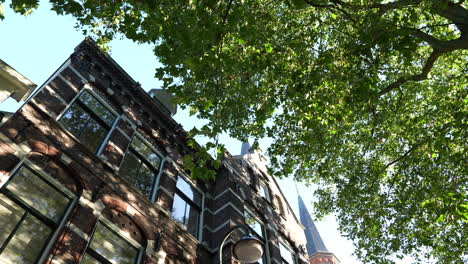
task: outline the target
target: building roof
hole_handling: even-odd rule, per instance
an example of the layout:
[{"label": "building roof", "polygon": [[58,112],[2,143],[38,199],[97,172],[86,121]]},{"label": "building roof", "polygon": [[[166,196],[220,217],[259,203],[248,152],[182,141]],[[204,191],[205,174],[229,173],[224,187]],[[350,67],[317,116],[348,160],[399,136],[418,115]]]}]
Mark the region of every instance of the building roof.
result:
[{"label": "building roof", "polygon": [[322,252],[324,253],[329,252],[324,243],[319,233],[301,196],[298,193],[298,202],[299,208],[300,220],[302,224],[306,229],[304,230],[307,242],[306,246],[307,250],[309,256],[314,254],[318,252]]},{"label": "building roof", "polygon": [[5,62],[0,59],[0,78],[5,80],[14,87],[0,87],[0,91],[5,90],[12,92],[11,97],[17,101],[21,101],[26,99],[32,92],[36,88],[36,84],[35,84],[23,75],[17,71]]}]

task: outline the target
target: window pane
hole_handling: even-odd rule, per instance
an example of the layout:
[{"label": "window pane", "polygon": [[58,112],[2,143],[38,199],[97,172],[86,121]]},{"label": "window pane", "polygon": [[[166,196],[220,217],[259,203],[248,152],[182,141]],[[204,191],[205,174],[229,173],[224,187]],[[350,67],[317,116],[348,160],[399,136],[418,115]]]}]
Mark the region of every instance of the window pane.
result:
[{"label": "window pane", "polygon": [[35,218],[31,214],[27,214],[26,218],[16,232],[14,236],[0,256],[0,263],[5,264],[9,264],[13,263],[18,264],[33,264],[39,255],[52,231],[49,227]]},{"label": "window pane", "polygon": [[79,136],[86,125],[88,120],[90,119],[90,115],[83,110],[79,105],[75,104],[70,107],[62,117],[60,121],[66,129],[76,136]]},{"label": "window pane", "polygon": [[198,205],[201,206],[202,194],[199,192],[186,181],[184,180],[182,176],[178,176],[177,181],[176,187],[189,198]]},{"label": "window pane", "polygon": [[188,216],[186,221],[187,223],[187,229],[189,233],[196,237],[198,236],[199,223],[200,215],[199,209],[195,207],[189,205],[188,207],[187,205],[187,213],[186,213]]},{"label": "window pane", "polygon": [[[97,151],[109,129],[116,118],[116,116],[94,97],[92,94],[85,90],[80,96],[78,101],[75,102],[65,113],[60,120],[64,127],[72,133],[86,146],[93,152]],[[93,118],[92,112],[96,115]],[[86,104],[86,107],[82,106]]]},{"label": "window pane", "polygon": [[246,212],[244,214],[245,223],[251,228],[252,228],[255,233],[256,233],[255,236],[260,236],[259,238],[263,240],[263,233],[262,226],[255,217],[253,217],[250,213]]},{"label": "window pane", "polygon": [[25,211],[8,198],[2,194],[0,194],[0,224],[1,222],[0,229],[0,247],[1,247],[13,230],[22,216],[24,215]]},{"label": "window pane", "polygon": [[113,263],[123,264],[127,264],[136,263],[137,258],[138,254],[138,250],[125,240],[107,227],[101,223],[99,223],[94,234],[91,242],[90,247],[94,250],[99,254],[108,260]]},{"label": "window pane", "polygon": [[159,156],[147,145],[139,138],[138,137],[134,137],[132,143],[133,148],[147,160],[155,169],[159,169],[161,160]]},{"label": "window pane", "polygon": [[29,169],[23,166],[17,171],[13,177],[12,182],[8,183],[6,188],[16,196],[27,204],[41,213],[48,218],[58,223],[62,216],[68,204],[70,199],[66,197],[51,186],[45,182]]},{"label": "window pane", "polygon": [[180,223],[185,226],[186,224],[185,217],[186,219],[186,211],[188,206],[187,202],[186,202],[176,193],[174,196],[172,211],[172,218],[176,221]]},{"label": "window pane", "polygon": [[103,141],[108,131],[109,130],[100,125],[97,121],[92,118],[87,121],[86,126],[82,132],[78,137],[78,138],[82,144],[88,147],[91,151],[96,152]]},{"label": "window pane", "polygon": [[135,184],[138,189],[145,195],[148,196],[150,195],[153,183],[153,179],[155,174],[146,164],[142,163],[140,170],[138,174],[138,178]]},{"label": "window pane", "polygon": [[181,197],[177,194],[175,194],[173,203],[172,214],[173,219],[186,227],[188,232],[197,237],[198,235],[200,213],[199,209],[189,204]]},{"label": "window pane", "polygon": [[268,189],[268,187],[263,184],[261,184],[260,187],[260,195],[269,201],[270,201]]},{"label": "window pane", "polygon": [[86,90],[80,95],[79,100],[82,102],[87,106],[97,115],[108,125],[111,126],[116,116],[110,111],[92,95],[87,91]]},{"label": "window pane", "polygon": [[156,174],[157,173],[140,160],[141,159],[131,152],[127,152],[123,162],[120,170],[120,174],[129,182],[143,193],[144,195],[149,196],[153,185],[153,180]]},{"label": "window pane", "polygon": [[292,264],[294,264],[294,257],[292,252],[288,249],[281,243],[280,244],[280,253],[282,258],[285,263]]},{"label": "window pane", "polygon": [[138,171],[140,167],[141,161],[131,152],[127,152],[124,159],[120,169],[120,175],[124,177],[126,180],[132,184],[134,184],[136,180],[137,174],[138,176]]}]

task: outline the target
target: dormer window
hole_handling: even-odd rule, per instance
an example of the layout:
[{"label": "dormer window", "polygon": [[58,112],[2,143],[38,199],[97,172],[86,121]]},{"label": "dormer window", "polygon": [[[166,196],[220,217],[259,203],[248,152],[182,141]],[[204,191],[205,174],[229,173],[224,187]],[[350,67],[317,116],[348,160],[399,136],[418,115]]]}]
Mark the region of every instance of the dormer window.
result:
[{"label": "dormer window", "polygon": [[88,89],[84,89],[78,97],[62,116],[60,119],[60,123],[80,141],[85,146],[94,153],[97,153],[101,145],[117,117],[114,113],[99,100]]}]

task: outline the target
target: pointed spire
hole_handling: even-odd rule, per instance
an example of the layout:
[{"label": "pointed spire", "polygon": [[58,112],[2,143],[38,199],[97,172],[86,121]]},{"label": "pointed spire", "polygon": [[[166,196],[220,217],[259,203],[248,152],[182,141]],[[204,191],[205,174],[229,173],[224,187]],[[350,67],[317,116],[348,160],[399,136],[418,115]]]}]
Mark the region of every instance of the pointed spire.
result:
[{"label": "pointed spire", "polygon": [[243,155],[247,154],[249,150],[251,147],[249,143],[250,142],[243,142],[242,144],[241,151],[241,155]]},{"label": "pointed spire", "polygon": [[[318,252],[329,252],[324,243],[311,217],[309,211],[308,211],[302,198],[298,191],[298,202],[299,208],[300,220],[302,224],[305,228],[304,232],[306,237],[307,243],[306,245],[309,256],[314,254]],[[297,184],[296,187],[297,189]]]}]

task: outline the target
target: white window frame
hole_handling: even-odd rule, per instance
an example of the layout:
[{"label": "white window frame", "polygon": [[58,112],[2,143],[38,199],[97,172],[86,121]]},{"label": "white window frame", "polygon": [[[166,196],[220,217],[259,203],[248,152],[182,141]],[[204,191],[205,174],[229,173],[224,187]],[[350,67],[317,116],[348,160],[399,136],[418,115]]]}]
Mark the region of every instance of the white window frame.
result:
[{"label": "white window frame", "polygon": [[96,156],[101,157],[102,152],[108,141],[111,134],[116,127],[121,115],[114,108],[111,104],[110,104],[98,94],[94,91],[93,87],[86,83],[83,88],[79,91],[66,107],[56,118],[57,122],[60,126],[66,133],[77,141],[81,143],[81,141],[72,133],[61,124],[60,120],[67,111],[73,106],[84,91],[88,92],[98,100],[99,102],[103,104],[106,109],[116,116],[116,117],[111,126],[108,132],[99,146],[95,154]]},{"label": "white window frame", "polygon": [[[264,198],[269,202],[271,202],[271,198],[270,191],[267,184],[266,183],[263,179],[259,179],[259,184],[260,186],[259,191],[259,195]],[[262,195],[262,191],[263,193],[265,195]]]},{"label": "white window frame", "polygon": [[[83,254],[81,254],[79,262],[81,263],[82,260],[87,253],[88,249],[90,246],[94,236],[94,234],[100,222],[101,223],[110,229],[127,242],[136,248],[137,248],[138,252],[136,264],[140,264],[142,262],[145,251],[148,245],[148,241],[146,241],[146,246],[142,245],[137,241],[130,236],[130,234],[122,230],[115,224],[105,217],[106,216],[101,215],[97,220],[90,235],[85,248]],[[114,264],[119,264],[109,260],[108,261]]]},{"label": "white window frame", "polygon": [[[152,192],[150,193],[150,197],[146,197],[151,200],[149,201],[156,202],[156,195],[159,188],[160,179],[163,171],[164,165],[165,161],[166,163],[167,156],[165,156],[147,140],[146,139],[140,132],[136,131],[135,131],[131,137],[129,143],[126,148],[122,159],[119,164],[118,171],[120,171],[122,165],[126,155],[128,152],[130,148],[130,146],[135,136],[136,137],[137,137],[146,145],[159,156],[161,160],[159,165],[158,172],[155,176],[154,186],[152,186]],[[112,133],[109,133],[109,137],[110,135]]]},{"label": "white window frame", "polygon": [[290,244],[286,242],[282,239],[280,239],[279,242],[279,246],[278,248],[280,249],[280,259],[281,263],[283,258],[281,254],[281,250],[280,248],[281,246],[281,245],[290,252],[293,257],[293,261],[295,262],[290,264],[296,264],[298,263],[297,256],[296,252],[288,245]]},{"label": "white window frame", "polygon": [[[244,207],[244,211],[246,212],[258,222],[262,227],[263,236],[264,242],[263,240],[265,249],[264,256],[266,255],[266,259],[265,257],[266,263],[263,264],[266,264],[271,263],[269,246],[268,243],[269,240],[267,230],[267,225],[256,215],[258,214],[253,213],[253,210],[251,210],[247,207]],[[249,228],[251,228],[250,225]],[[244,218],[245,220],[245,215]]]},{"label": "white window frame", "polygon": [[52,256],[49,256],[51,250],[57,239],[59,235],[62,231],[68,221],[70,216],[78,201],[78,196],[64,186],[57,180],[51,176],[41,168],[29,160],[24,156],[20,161],[11,171],[8,175],[1,177],[4,178],[0,183],[0,189],[2,189],[5,185],[17,172],[22,166],[28,167],[38,174],[49,184],[53,186],[63,192],[70,200],[70,202],[64,213],[62,218],[53,232],[51,236],[44,249],[39,256],[38,263],[43,263],[47,260],[52,260]]},{"label": "white window frame", "polygon": [[[199,222],[196,239],[200,241],[203,241],[203,226],[204,218],[205,200],[206,196],[205,192],[200,189],[193,180],[184,173],[179,172],[175,180],[175,181],[177,185],[177,181],[178,177],[183,177],[185,181],[189,184],[200,193],[201,193],[202,197],[201,199],[202,199],[200,207],[200,211]],[[184,230],[188,230],[186,226],[176,222],[179,226],[183,227]],[[171,210],[171,212],[174,205],[172,203]],[[174,197],[176,193],[176,190],[174,190]],[[192,237],[193,235],[189,233]]]}]

